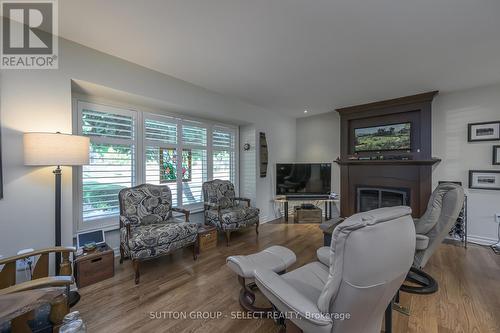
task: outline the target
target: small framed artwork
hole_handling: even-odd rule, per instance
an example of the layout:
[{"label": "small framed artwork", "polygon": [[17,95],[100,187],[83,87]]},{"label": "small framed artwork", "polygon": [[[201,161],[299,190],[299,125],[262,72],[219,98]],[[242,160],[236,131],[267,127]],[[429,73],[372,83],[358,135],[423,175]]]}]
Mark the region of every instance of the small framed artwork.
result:
[{"label": "small framed artwork", "polygon": [[492,164],[495,165],[500,165],[500,145],[494,145],[493,148],[493,153]]},{"label": "small framed artwork", "polygon": [[493,141],[500,140],[500,121],[496,121],[494,122],[490,122],[474,123],[468,124],[468,142],[489,141]]},{"label": "small framed artwork", "polygon": [[481,170],[469,170],[469,188],[474,189],[500,190],[500,170],[491,170],[487,171]]}]

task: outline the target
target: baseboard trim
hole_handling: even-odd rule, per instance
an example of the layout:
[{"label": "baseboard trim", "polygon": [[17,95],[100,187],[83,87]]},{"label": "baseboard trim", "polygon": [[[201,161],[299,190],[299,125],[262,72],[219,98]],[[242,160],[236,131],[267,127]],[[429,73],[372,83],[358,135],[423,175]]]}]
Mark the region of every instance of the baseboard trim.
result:
[{"label": "baseboard trim", "polygon": [[480,245],[486,245],[488,246],[494,244],[498,242],[498,239],[496,239],[485,237],[472,235],[468,235],[467,238],[468,242]]}]

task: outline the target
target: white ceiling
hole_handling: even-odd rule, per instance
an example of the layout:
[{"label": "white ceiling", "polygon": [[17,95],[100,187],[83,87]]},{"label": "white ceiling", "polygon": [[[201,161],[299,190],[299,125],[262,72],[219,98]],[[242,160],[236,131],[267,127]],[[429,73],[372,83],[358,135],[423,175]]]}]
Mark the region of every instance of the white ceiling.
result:
[{"label": "white ceiling", "polygon": [[326,112],[334,108],[433,90],[449,91],[500,82],[500,0],[171,0],[59,0],[60,34],[65,38],[226,95],[233,96],[274,111],[283,112],[295,117],[303,116],[303,110],[308,108],[310,114]]}]

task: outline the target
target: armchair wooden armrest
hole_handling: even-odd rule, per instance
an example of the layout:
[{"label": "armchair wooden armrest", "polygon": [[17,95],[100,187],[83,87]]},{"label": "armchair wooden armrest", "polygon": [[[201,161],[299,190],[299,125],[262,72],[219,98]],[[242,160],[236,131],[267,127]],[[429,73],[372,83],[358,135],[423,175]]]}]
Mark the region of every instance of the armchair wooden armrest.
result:
[{"label": "armchair wooden armrest", "polygon": [[181,213],[185,215],[185,222],[189,222],[190,211],[185,209],[173,207],[172,210],[172,211]]},{"label": "armchair wooden armrest", "polygon": [[32,277],[32,281],[48,277],[49,273],[49,253],[62,253],[62,259],[59,272],[55,272],[60,276],[72,276],[72,266],[69,259],[70,253],[73,253],[77,250],[73,247],[60,247],[54,247],[33,251],[19,255],[14,256],[3,259],[0,260],[0,265],[4,265],[0,273],[0,290],[16,285],[16,261],[22,259],[35,256],[39,256],[39,257],[33,269]]},{"label": "armchair wooden armrest", "polygon": [[126,238],[127,244],[131,234],[131,224],[128,218],[122,215],[120,215],[120,228],[121,228],[125,227],[126,231]]},{"label": "armchair wooden armrest", "polygon": [[208,202],[204,202],[204,206],[205,210],[208,209],[212,209],[220,211],[220,209],[221,209],[219,204]]},{"label": "armchair wooden armrest", "polygon": [[247,198],[239,197],[235,197],[234,200],[239,201],[243,201],[247,202],[247,207],[250,207],[251,199]]},{"label": "armchair wooden armrest", "polygon": [[19,292],[36,289],[51,287],[66,287],[71,285],[74,281],[72,276],[53,276],[49,277],[40,278],[35,280],[28,281],[5,288],[0,290],[0,296],[9,294]]}]

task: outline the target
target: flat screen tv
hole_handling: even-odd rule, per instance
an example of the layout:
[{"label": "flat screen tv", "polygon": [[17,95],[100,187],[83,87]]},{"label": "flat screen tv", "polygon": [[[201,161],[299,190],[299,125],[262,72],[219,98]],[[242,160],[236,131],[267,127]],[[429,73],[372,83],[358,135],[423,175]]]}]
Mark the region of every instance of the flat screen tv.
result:
[{"label": "flat screen tv", "polygon": [[331,189],[331,163],[291,163],[287,164],[276,164],[276,195],[285,195],[289,197],[314,196],[326,196],[330,195]]},{"label": "flat screen tv", "polygon": [[406,123],[401,123],[378,126],[361,128],[354,128],[354,152],[386,151],[403,150],[411,150],[411,122],[404,122]]}]

